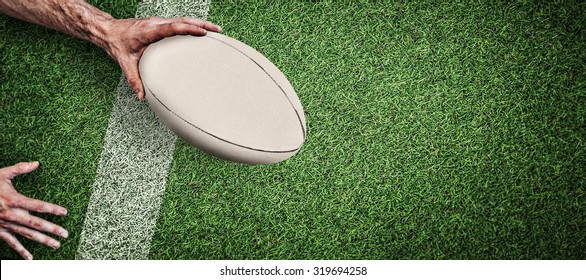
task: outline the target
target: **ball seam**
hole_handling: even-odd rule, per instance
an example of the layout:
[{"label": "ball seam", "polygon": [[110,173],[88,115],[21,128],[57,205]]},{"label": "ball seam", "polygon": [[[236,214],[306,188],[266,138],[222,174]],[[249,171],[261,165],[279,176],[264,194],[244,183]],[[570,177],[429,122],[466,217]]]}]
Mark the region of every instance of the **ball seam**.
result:
[{"label": "ball seam", "polygon": [[[217,139],[232,145],[247,149],[261,152],[272,153],[290,153],[298,151],[302,147],[300,146],[291,150],[267,150],[250,147],[235,143],[226,139],[222,138],[207,131],[188,121],[183,118],[175,113],[160,100],[146,84],[143,85],[147,89],[148,93],[152,95],[158,103],[160,103],[163,107],[177,118],[188,124],[193,127],[202,132]],[[304,134],[305,137],[305,131]]]}]

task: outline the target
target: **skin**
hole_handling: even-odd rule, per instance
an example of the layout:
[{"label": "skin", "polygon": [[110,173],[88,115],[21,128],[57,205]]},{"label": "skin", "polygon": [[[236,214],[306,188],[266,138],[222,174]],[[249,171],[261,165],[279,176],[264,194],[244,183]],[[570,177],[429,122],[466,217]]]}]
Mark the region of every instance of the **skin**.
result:
[{"label": "skin", "polygon": [[[204,36],[208,31],[217,32],[222,32],[220,27],[207,21],[190,18],[183,18],[165,19],[161,18],[129,19],[116,19],[94,7],[82,0],[0,0],[0,13],[22,20],[47,27],[93,43],[102,48],[119,63],[138,99],[144,99],[144,91],[138,68],[138,63],[142,54],[147,46],[166,37],[177,35],[189,35]],[[24,259],[32,259],[32,255],[22,245],[15,236],[20,235],[56,249],[60,247],[60,242],[44,233],[49,233],[66,239],[69,233],[59,226],[30,214],[30,211],[53,214],[61,216],[66,215],[67,210],[61,206],[23,196],[16,191],[12,184],[12,179],[17,176],[31,172],[39,166],[38,162],[20,163],[0,169],[0,236],[8,245],[19,253]]]},{"label": "skin", "polygon": [[164,18],[126,19],[119,20],[81,0],[0,0],[0,12],[13,17],[53,29],[93,43],[101,47],[119,63],[128,80],[129,84],[135,91],[139,99],[144,99],[144,91],[138,70],[138,62],[144,50],[148,45],[161,39],[175,35],[195,35],[200,36],[205,35],[208,31],[221,32],[221,28],[207,21],[189,18],[162,19]]},{"label": "skin", "polygon": [[61,247],[60,242],[42,232],[50,233],[60,237],[67,238],[69,234],[66,230],[59,226],[35,216],[31,215],[29,211],[33,211],[41,213],[47,213],[62,216],[66,215],[67,211],[64,207],[38,200],[26,197],[18,193],[13,186],[11,181],[16,176],[34,171],[39,166],[39,162],[33,162],[27,163],[23,162],[15,165],[0,169],[0,236],[8,245],[19,253],[24,259],[32,259],[32,255],[23,246],[15,236],[20,235],[35,241],[39,242],[55,249]]}]

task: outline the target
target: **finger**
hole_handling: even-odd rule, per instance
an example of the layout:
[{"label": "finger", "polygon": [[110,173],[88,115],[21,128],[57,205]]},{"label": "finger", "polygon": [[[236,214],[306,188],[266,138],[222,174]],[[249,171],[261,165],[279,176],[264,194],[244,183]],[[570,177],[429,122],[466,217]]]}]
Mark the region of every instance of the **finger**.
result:
[{"label": "finger", "polygon": [[158,21],[159,21],[158,24],[162,24],[183,23],[200,27],[206,30],[215,31],[215,32],[219,32],[221,31],[221,27],[208,21],[196,18],[186,17],[183,17],[179,18],[152,18],[149,20]]},{"label": "finger", "polygon": [[194,18],[185,17],[180,19],[185,23],[196,25],[201,27],[207,30],[217,32],[221,32],[222,28],[218,25],[212,23],[208,21]]},{"label": "finger", "polygon": [[127,78],[128,83],[129,87],[134,91],[140,101],[144,98],[144,90],[143,86],[138,69],[138,61],[128,60],[121,63],[121,67]]},{"label": "finger", "polygon": [[206,34],[207,30],[197,25],[178,21],[172,21],[174,22],[167,23],[158,27],[159,33],[162,37],[168,37],[176,35],[189,35],[202,36]]},{"label": "finger", "polygon": [[27,210],[29,210],[41,213],[47,213],[56,215],[63,216],[67,214],[67,209],[58,205],[39,200],[30,198],[20,194],[16,194],[10,201],[10,206]]},{"label": "finger", "polygon": [[203,23],[193,19],[181,18],[172,18],[168,19],[158,18],[148,18],[142,19],[141,25],[145,34],[152,35],[148,41],[150,44],[166,37],[170,37],[176,35],[191,35],[202,36],[206,34],[207,30],[199,26]]},{"label": "finger", "polygon": [[33,258],[32,254],[22,245],[14,235],[8,232],[4,231],[0,232],[0,238],[2,239],[14,250],[23,258],[28,260],[32,260]]},{"label": "finger", "polygon": [[16,211],[16,209],[12,209],[9,213],[5,214],[3,218],[13,223],[10,224],[19,224],[40,231],[51,233],[64,238],[68,238],[68,232],[63,228],[55,224],[35,216],[30,215],[27,211],[24,210]]},{"label": "finger", "polygon": [[11,166],[0,169],[0,175],[4,176],[6,179],[10,180],[19,175],[29,173],[33,171],[39,166],[39,162],[37,161],[33,161],[35,162],[21,162]]},{"label": "finger", "polygon": [[58,249],[61,245],[60,242],[38,231],[22,226],[12,223],[3,223],[3,227],[9,230],[22,236],[27,238],[45,245],[54,249]]}]

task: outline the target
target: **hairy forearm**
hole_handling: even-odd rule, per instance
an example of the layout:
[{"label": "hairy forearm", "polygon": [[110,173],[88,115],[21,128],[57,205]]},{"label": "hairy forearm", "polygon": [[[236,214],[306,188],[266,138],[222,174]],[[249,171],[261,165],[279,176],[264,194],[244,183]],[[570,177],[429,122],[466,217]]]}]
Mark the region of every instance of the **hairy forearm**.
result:
[{"label": "hairy forearm", "polygon": [[109,22],[113,19],[111,15],[101,11],[82,0],[0,0],[0,13],[22,20],[41,25],[76,37],[93,43],[104,48],[107,44],[107,30]]},{"label": "hairy forearm", "polygon": [[134,90],[140,100],[145,96],[138,68],[139,61],[145,48],[149,45],[164,38],[179,35],[187,35],[202,36],[206,34],[207,30],[218,32],[222,31],[220,27],[204,20],[192,18],[141,18],[115,19],[110,15],[101,11],[82,0],[0,0],[0,12],[13,17],[33,23],[45,26],[88,41],[100,46],[114,59],[119,63],[128,80],[129,84]]}]

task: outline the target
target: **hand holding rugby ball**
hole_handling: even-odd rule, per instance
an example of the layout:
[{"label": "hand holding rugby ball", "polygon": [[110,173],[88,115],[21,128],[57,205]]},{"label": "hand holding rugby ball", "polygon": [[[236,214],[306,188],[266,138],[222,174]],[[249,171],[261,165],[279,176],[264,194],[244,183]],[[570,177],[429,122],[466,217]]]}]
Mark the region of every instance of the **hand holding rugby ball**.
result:
[{"label": "hand holding rugby ball", "polygon": [[166,38],[150,45],[144,52],[139,63],[139,69],[145,92],[146,100],[159,119],[180,137],[194,146],[209,154],[230,161],[253,164],[275,163],[287,159],[299,151],[304,141],[306,133],[305,119],[302,106],[292,86],[280,70],[258,51],[239,41],[218,33],[209,32],[204,36],[177,36]]}]

